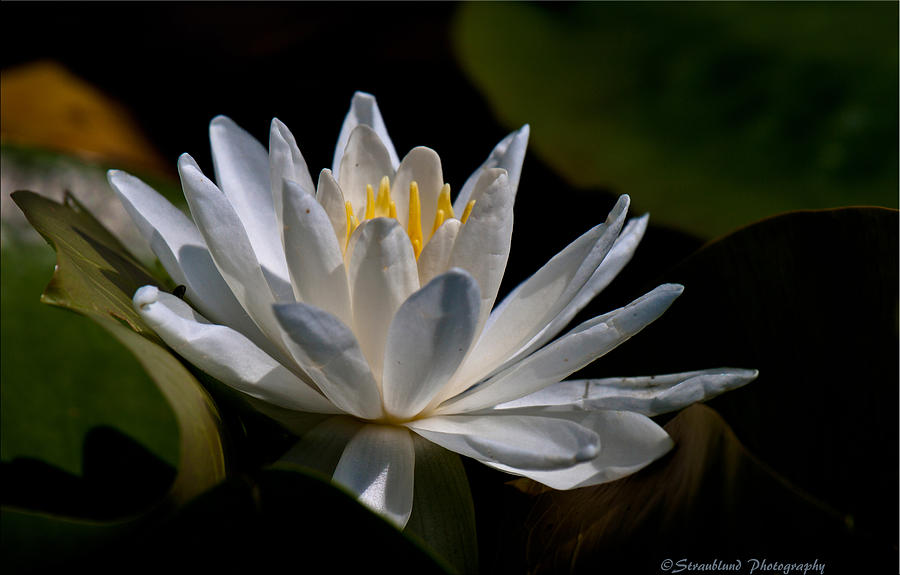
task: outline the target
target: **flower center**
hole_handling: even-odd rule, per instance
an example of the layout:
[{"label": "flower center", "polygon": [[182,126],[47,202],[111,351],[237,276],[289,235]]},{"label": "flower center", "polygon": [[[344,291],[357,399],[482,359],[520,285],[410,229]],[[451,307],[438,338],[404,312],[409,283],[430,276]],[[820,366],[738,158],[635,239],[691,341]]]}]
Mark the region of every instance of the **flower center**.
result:
[{"label": "flower center", "polygon": [[[433,225],[427,239],[423,235],[421,221],[421,207],[417,181],[411,181],[409,191],[409,203],[408,218],[405,229],[412,245],[417,260],[426,243],[447,219],[456,218],[450,199],[450,185],[445,183],[442,187],[438,197],[438,202]],[[371,184],[366,185],[366,206],[363,221],[379,217],[390,217],[398,220],[396,206],[390,192],[390,179],[385,175],[380,182],[377,197]],[[351,201],[346,201],[345,206],[347,225],[347,236],[345,245],[349,245],[349,238],[360,223],[356,216]],[[467,204],[460,219],[461,223],[465,223],[476,201],[471,200]]]}]

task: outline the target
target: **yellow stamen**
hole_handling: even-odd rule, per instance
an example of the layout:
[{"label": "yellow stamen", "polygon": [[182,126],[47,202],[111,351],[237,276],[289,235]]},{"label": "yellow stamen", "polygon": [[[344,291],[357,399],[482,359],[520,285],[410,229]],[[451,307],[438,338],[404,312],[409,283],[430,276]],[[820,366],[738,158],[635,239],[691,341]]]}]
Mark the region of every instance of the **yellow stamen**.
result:
[{"label": "yellow stamen", "polygon": [[375,213],[377,217],[385,217],[390,215],[390,205],[392,201],[390,194],[390,182],[388,177],[384,176],[380,181],[378,195],[375,204]]},{"label": "yellow stamen", "polygon": [[445,214],[443,209],[438,209],[436,213],[435,219],[433,227],[431,234],[433,236],[443,223],[445,219]]},{"label": "yellow stamen", "polygon": [[461,223],[465,224],[472,211],[473,207],[475,204],[475,199],[468,202],[460,219]]},{"label": "yellow stamen", "polygon": [[358,227],[359,223],[354,213],[352,205],[350,201],[345,202],[345,209],[347,224],[347,232],[346,239],[349,244],[349,239],[355,229]]},{"label": "yellow stamen", "polygon": [[445,183],[441,189],[439,194],[436,214],[431,235],[434,234],[446,218],[451,218],[455,217],[450,200],[450,185]]},{"label": "yellow stamen", "polygon": [[[357,218],[351,201],[345,201],[346,227],[346,239],[342,248],[346,249],[351,236],[363,221],[378,217],[389,217],[397,220],[397,206],[391,196],[389,176],[383,176],[379,183],[377,196],[372,185],[366,184],[366,204],[363,218]],[[427,240],[423,237],[421,218],[421,202],[417,182],[411,181],[409,187],[408,219],[406,228],[416,259],[419,257]],[[428,237],[432,237],[446,220],[455,217],[450,198],[450,185],[445,183],[439,193],[433,227]],[[465,223],[470,214],[475,203],[474,199],[467,204],[461,218],[461,222]]]},{"label": "yellow stamen", "polygon": [[366,206],[364,219],[366,220],[371,219],[375,217],[375,202],[373,190],[372,185],[366,184]]},{"label": "yellow stamen", "polygon": [[417,182],[413,181],[410,183],[409,202],[409,209],[407,231],[414,249],[415,258],[418,258],[423,246],[423,236],[421,226],[421,211],[419,194]]},{"label": "yellow stamen", "polygon": [[454,218],[456,214],[454,214],[450,197],[451,191],[449,184],[445,183],[441,189],[439,194],[437,208],[439,210],[443,210],[446,218]]}]

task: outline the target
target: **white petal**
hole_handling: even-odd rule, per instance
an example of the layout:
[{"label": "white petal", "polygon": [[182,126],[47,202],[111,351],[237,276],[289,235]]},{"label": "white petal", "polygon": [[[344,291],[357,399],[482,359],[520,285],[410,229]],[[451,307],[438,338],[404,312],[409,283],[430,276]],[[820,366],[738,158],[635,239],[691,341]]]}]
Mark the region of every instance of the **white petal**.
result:
[{"label": "white petal", "polygon": [[503,364],[524,346],[566,307],[591,277],[608,253],[621,229],[629,203],[628,196],[622,195],[605,222],[595,227],[570,244],[527,280],[521,284],[499,305],[494,309],[478,341],[457,377],[470,381],[479,381]]},{"label": "white petal", "polygon": [[294,357],[309,375],[326,397],[341,410],[364,419],[376,419],[382,415],[381,400],[377,385],[356,340],[352,331],[334,316],[318,308],[303,303],[275,304],[273,311],[289,337],[288,346]]},{"label": "white petal", "polygon": [[248,395],[288,409],[318,413],[337,413],[338,409],[323,396],[238,332],[228,327],[210,323],[179,298],[160,291],[155,286],[144,286],[135,293],[133,301],[135,309],[157,334],[180,355],[216,379]]},{"label": "white petal", "polygon": [[618,346],[662,315],[665,311],[683,291],[683,287],[675,284],[664,284],[622,308],[584,322],[559,339],[517,363],[505,369],[485,382],[443,404],[439,409],[440,413],[457,413],[484,409],[528,395],[559,381]]},{"label": "white petal", "polygon": [[393,177],[394,169],[388,152],[376,133],[366,125],[358,125],[351,134],[338,172],[338,180],[345,199],[351,202],[356,216],[362,222],[366,206],[366,186],[371,185],[376,193],[380,182],[384,176]]},{"label": "white petal", "polygon": [[[267,336],[275,342],[281,342],[281,331],[272,313],[271,305],[276,301],[270,282],[280,282],[277,278],[264,275],[241,222],[228,200],[210,180],[204,176],[192,158],[184,153],[179,159],[178,166],[184,190],[193,216],[208,246],[216,266],[239,302]],[[292,301],[293,296],[289,282],[282,287],[288,289]]]},{"label": "white petal", "polygon": [[433,227],[437,206],[437,202],[440,191],[444,183],[440,158],[436,152],[426,147],[415,147],[403,159],[397,169],[396,174],[392,183],[391,196],[397,207],[397,219],[408,228],[410,182],[417,182],[420,197],[421,219],[420,217],[421,228],[427,240]]},{"label": "white petal", "polygon": [[453,208],[458,213],[462,213],[474,190],[478,181],[484,172],[492,168],[501,168],[507,170],[511,192],[514,198],[517,190],[530,132],[530,128],[527,124],[518,130],[510,134],[495,146],[488,158],[466,181],[456,199]]},{"label": "white petal", "polygon": [[491,310],[505,270],[509,254],[513,223],[513,205],[514,197],[508,183],[506,172],[500,169],[491,169],[484,172],[472,195],[476,202],[469,217],[457,236],[449,262],[449,267],[458,267],[466,270],[478,281],[482,300],[478,329],[479,333]]},{"label": "white petal", "polygon": [[355,330],[361,347],[377,380],[381,381],[382,368],[388,328],[396,311],[405,300],[419,288],[417,268],[412,246],[406,233],[396,220],[385,218],[376,218],[362,223],[351,238],[348,278],[350,286]]},{"label": "white petal", "polygon": [[399,159],[387,131],[385,124],[374,96],[363,92],[356,92],[352,99],[349,111],[344,120],[335,150],[332,169],[333,173],[339,173],[340,165],[352,132],[359,125],[365,125],[373,129],[379,137],[388,153],[392,168],[396,169],[399,163]]},{"label": "white petal", "polygon": [[333,233],[332,225],[325,211],[312,195],[293,182],[286,181],[284,187],[285,242],[286,254],[295,295],[297,299],[318,307],[334,315],[347,325],[352,325],[352,317],[349,290],[342,251]]},{"label": "white petal", "polygon": [[529,407],[567,407],[585,410],[621,410],[637,412],[649,416],[653,416],[677,410],[696,402],[704,401],[753,381],[759,375],[757,370],[720,368],[655,376],[564,381],[522,398],[499,405],[498,409]]},{"label": "white petal", "polygon": [[449,261],[456,238],[462,224],[459,220],[454,218],[445,221],[426,244],[417,261],[420,285],[424,285],[440,274],[449,269]]},{"label": "white petal", "polygon": [[582,309],[615,278],[620,271],[631,259],[647,227],[648,216],[644,215],[629,221],[598,268],[574,298],[560,311],[558,315],[512,358],[513,361],[531,353],[549,341],[565,328],[578,312]]},{"label": "white petal", "polygon": [[137,178],[122,171],[109,170],[108,180],[128,212],[166,270],[177,284],[186,286],[185,297],[202,313],[217,323],[228,325],[246,335],[259,344],[264,341],[264,337],[237,300],[216,267],[202,236],[190,219],[149,186]]},{"label": "white petal", "polygon": [[673,447],[674,443],[664,430],[646,416],[626,411],[602,411],[583,415],[578,421],[598,434],[601,445],[599,452],[595,458],[564,469],[546,471],[542,470],[532,470],[508,465],[487,463],[492,467],[510,473],[527,477],[555,489],[563,490],[609,482],[634,473],[661,457]]},{"label": "white petal", "polygon": [[347,226],[345,206],[345,202],[341,188],[333,176],[330,170],[325,169],[320,172],[316,194],[316,198],[327,214],[332,225],[335,236],[342,250],[346,249],[347,233]]},{"label": "white petal", "polygon": [[301,437],[277,462],[289,463],[315,470],[328,476],[332,476],[339,460],[346,446],[356,433],[366,424],[354,417],[340,415],[326,418],[310,429],[303,430]]},{"label": "white petal", "polygon": [[552,469],[569,467],[580,461],[591,459],[597,455],[599,441],[596,433],[574,422],[559,418],[495,414],[489,415],[454,415],[433,417],[412,421],[405,425],[425,438],[452,451],[486,462],[498,463],[524,469]]},{"label": "white petal", "polygon": [[259,263],[268,275],[281,280],[270,282],[281,300],[288,292],[277,291],[288,285],[289,279],[272,194],[269,176],[270,169],[268,154],[259,142],[227,117],[220,115],[211,121],[209,129],[216,180],[242,223]]},{"label": "white petal", "polygon": [[366,425],[351,440],[344,451],[333,475],[333,480],[357,495],[358,500],[402,529],[408,521],[413,505],[415,453],[412,437],[406,429],[392,426]]},{"label": "white petal", "polygon": [[402,419],[412,417],[424,408],[453,373],[469,348],[477,322],[480,301],[477,283],[468,273],[457,269],[441,275],[412,295],[400,306],[389,328],[384,360],[383,393],[385,408],[388,413]]},{"label": "white petal", "polygon": [[270,127],[269,150],[268,158],[271,190],[278,229],[283,231],[283,180],[294,181],[301,189],[310,194],[314,193],[315,188],[306,163],[301,154],[292,133],[284,124],[277,119],[273,119]]}]

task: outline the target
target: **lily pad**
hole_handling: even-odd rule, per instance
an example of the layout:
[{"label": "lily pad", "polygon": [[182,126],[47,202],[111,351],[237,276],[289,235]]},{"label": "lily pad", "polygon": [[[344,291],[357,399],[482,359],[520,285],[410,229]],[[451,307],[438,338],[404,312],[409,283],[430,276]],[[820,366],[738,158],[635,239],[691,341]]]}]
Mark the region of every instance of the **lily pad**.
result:
[{"label": "lily pad", "polygon": [[[178,473],[165,499],[152,505],[152,513],[159,513],[187,501],[221,481],[225,474],[220,422],[216,408],[206,392],[180,361],[164,348],[131,308],[131,294],[142,285],[159,283],[99,222],[71,196],[62,205],[30,192],[16,192],[13,196],[32,224],[57,251],[57,266],[50,283],[42,296],[43,301],[78,312],[88,317],[110,333],[134,355],[168,402],[178,424],[180,447]],[[152,516],[138,512],[107,522],[86,521],[82,518],[51,516],[35,512],[6,508],[4,512],[4,555],[13,564],[27,564],[30,559],[41,561],[65,561],[68,552],[80,554],[129,532]],[[85,541],[84,545],[71,546],[75,539]]]},{"label": "lily pad", "polygon": [[336,573],[361,573],[382,567],[398,573],[448,573],[446,569],[424,549],[413,543],[385,521],[357,503],[352,496],[336,488],[325,478],[304,472],[273,469],[233,478],[197,498],[146,538],[136,539],[116,551],[105,563],[109,565],[132,564],[135,557],[142,557],[141,572],[159,572],[169,570],[176,564],[179,570],[203,572],[265,572],[312,569],[332,571]]},{"label": "lily pad", "polygon": [[131,305],[131,296],[140,286],[158,283],[148,271],[85,209],[70,195],[62,205],[30,192],[17,192],[12,196],[32,224],[54,247],[57,253],[56,270],[42,297],[42,301],[79,312],[89,317],[110,332],[134,354],[153,379],[169,403],[178,421],[181,441],[179,474],[170,494],[175,502],[183,502],[212,486],[224,477],[224,460],[219,417],[215,406],[204,389],[190,373],[163,345],[157,336],[144,324]]},{"label": "lily pad", "polygon": [[795,487],[747,452],[719,415],[706,406],[691,406],[665,426],[677,443],[673,452],[639,473],[609,484],[569,491],[551,491],[529,480],[517,480],[514,485],[531,496],[530,509],[518,533],[530,573],[679,572],[675,562],[707,564],[715,561],[748,571],[754,559],[758,561],[825,565],[827,572],[883,567],[892,564],[894,554],[889,544],[880,545],[855,533],[841,514]]},{"label": "lily pad", "polygon": [[[900,222],[897,211],[872,207],[790,213],[764,220],[711,243],[650,284],[630,287],[636,293],[663,281],[685,284],[684,294],[663,317],[638,336],[585,370],[585,377],[668,373],[713,366],[758,368],[761,376],[750,385],[712,400],[710,404],[722,414],[748,449],[793,484],[836,510],[861,534],[894,544],[897,539],[897,439],[898,359],[898,226]],[[616,304],[600,299],[599,310]],[[807,538],[799,533],[793,541]]]},{"label": "lily pad", "polygon": [[507,128],[532,124],[530,149],[579,188],[603,188],[631,194],[638,209],[651,212],[655,221],[706,237],[720,235],[757,219],[789,210],[866,204],[897,207],[898,165],[897,124],[897,5],[884,3],[721,4],[607,3],[532,4],[526,3],[471,3],[460,6],[455,23],[454,48],[463,68]]},{"label": "lily pad", "polygon": [[[7,241],[2,248],[2,340],[0,370],[2,377],[0,412],[0,452],[5,463],[20,458],[37,459],[77,477],[84,475],[83,453],[93,428],[111,427],[132,438],[170,466],[177,465],[179,454],[177,424],[171,410],[156,386],[133,356],[101,327],[84,317],[40,303],[40,294],[53,274],[54,251],[46,245],[15,244]],[[165,484],[157,491],[164,492],[169,484]]]}]

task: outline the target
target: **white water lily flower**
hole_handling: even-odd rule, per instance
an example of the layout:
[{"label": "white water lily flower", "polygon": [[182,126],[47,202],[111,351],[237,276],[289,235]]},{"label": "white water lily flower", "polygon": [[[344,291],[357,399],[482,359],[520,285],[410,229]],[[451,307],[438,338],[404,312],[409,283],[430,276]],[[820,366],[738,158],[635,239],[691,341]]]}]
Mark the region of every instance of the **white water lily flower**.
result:
[{"label": "white water lily flower", "polygon": [[[340,133],[332,168],[321,171],[316,188],[291,132],[278,119],[272,121],[268,150],[228,118],[216,117],[209,126],[217,185],[203,174],[190,155],[180,156],[178,167],[193,221],[138,179],[121,171],[109,171],[110,183],[172,279],[185,287],[184,300],[147,285],[134,294],[135,309],[169,346],[200,369],[237,390],[286,410],[351,416],[357,423],[334,468],[333,480],[354,492],[363,503],[403,527],[413,507],[414,435],[501,470],[563,490],[613,480],[646,466],[673,447],[669,436],[647,416],[681,408],[753,380],[755,370],[720,369],[644,378],[561,381],[622,343],[660,316],[683,290],[680,285],[662,285],[624,307],[584,322],[557,338],[574,316],[628,263],[647,226],[647,215],[625,222],[629,198],[622,195],[605,222],[583,234],[494,307],[510,248],[514,201],[529,133],[527,125],[501,141],[462,187],[453,205],[436,152],[419,146],[399,161],[373,96],[356,93]],[[310,435],[330,436],[335,425],[331,417]]]}]

